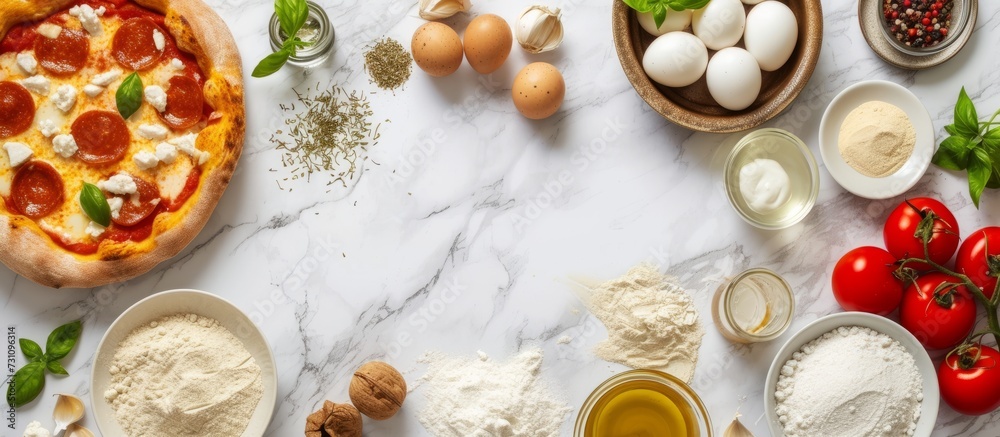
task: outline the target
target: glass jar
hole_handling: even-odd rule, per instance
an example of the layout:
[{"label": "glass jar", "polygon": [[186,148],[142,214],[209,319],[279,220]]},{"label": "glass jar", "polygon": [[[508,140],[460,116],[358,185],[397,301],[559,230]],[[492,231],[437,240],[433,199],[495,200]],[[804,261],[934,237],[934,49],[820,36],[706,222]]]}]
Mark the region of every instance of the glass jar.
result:
[{"label": "glass jar", "polygon": [[574,437],[615,437],[619,435],[636,435],[690,437],[713,437],[713,430],[708,411],[700,398],[686,383],[671,375],[653,370],[642,369],[623,372],[601,383],[585,401],[575,422]]},{"label": "glass jar", "polygon": [[[288,58],[289,64],[304,68],[314,67],[321,64],[328,59],[333,50],[335,37],[335,33],[332,24],[323,8],[314,2],[308,1],[308,17],[300,30],[296,34],[301,40],[312,44],[306,47],[298,49],[296,55]],[[287,36],[283,31],[278,17],[275,13],[270,20],[269,28],[271,48],[275,51],[280,50]]]},{"label": "glass jar", "polygon": [[[949,33],[939,43],[929,47],[913,47],[899,40],[887,22],[882,8],[877,9],[880,14],[879,19],[884,36],[891,46],[902,53],[914,56],[925,56],[939,53],[958,41],[963,40],[961,36],[970,22],[972,6],[968,3],[976,0],[948,0],[943,3],[950,4],[947,13],[950,22]],[[897,14],[905,11],[897,10]],[[941,23],[934,24],[944,24],[943,19]],[[902,0],[898,2],[902,5]]]},{"label": "glass jar", "polygon": [[781,276],[770,270],[761,268],[755,268],[744,271],[720,286],[713,298],[712,311],[714,321],[721,334],[730,341],[741,343],[751,343],[769,341],[781,335],[789,326],[794,315],[794,295],[789,285]]}]

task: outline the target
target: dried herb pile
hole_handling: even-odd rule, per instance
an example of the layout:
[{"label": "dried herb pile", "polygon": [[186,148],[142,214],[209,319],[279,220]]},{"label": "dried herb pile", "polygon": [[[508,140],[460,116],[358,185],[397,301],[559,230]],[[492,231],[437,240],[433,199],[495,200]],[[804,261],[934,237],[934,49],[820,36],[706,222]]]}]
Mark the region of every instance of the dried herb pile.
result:
[{"label": "dried herb pile", "polygon": [[399,88],[407,82],[411,74],[412,68],[412,58],[409,52],[396,40],[389,38],[385,38],[376,42],[365,54],[365,68],[373,82],[380,88],[386,90],[393,90]]},{"label": "dried herb pile", "polygon": [[368,148],[376,144],[380,136],[378,130],[381,124],[375,125],[371,122],[373,113],[366,95],[355,91],[349,93],[339,86],[333,85],[323,91],[318,84],[314,96],[309,88],[304,94],[295,89],[298,104],[280,105],[281,110],[289,115],[285,120],[286,129],[279,130],[269,139],[282,153],[282,165],[292,173],[282,181],[305,179],[309,181],[316,175],[324,175],[328,186],[338,182],[346,187],[348,181],[353,179],[359,167],[367,158]]}]

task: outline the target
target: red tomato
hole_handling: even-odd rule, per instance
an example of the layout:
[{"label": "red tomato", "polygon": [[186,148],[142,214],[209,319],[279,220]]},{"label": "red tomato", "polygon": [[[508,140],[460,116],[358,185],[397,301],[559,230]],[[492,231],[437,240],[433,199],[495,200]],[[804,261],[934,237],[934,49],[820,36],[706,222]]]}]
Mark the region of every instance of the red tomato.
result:
[{"label": "red tomato", "polygon": [[[941,265],[947,263],[955,253],[959,243],[959,228],[957,220],[944,204],[934,199],[921,197],[903,201],[888,217],[884,227],[883,236],[887,250],[898,259],[909,258],[926,258],[922,239],[918,236],[918,232],[929,231],[931,235],[928,246],[929,259]],[[907,266],[922,271],[930,271],[931,267],[925,264],[908,264]],[[929,214],[933,214],[933,220],[923,221]]]},{"label": "red tomato", "polygon": [[961,354],[956,353],[948,356],[938,369],[938,380],[942,399],[957,412],[968,415],[981,415],[989,413],[1000,407],[1000,352],[988,346],[978,345]]},{"label": "red tomato", "polygon": [[884,249],[868,246],[851,250],[840,259],[834,268],[832,276],[832,287],[835,298],[844,309],[850,311],[860,311],[884,315],[890,313],[899,306],[903,292],[903,284],[894,275],[896,258]]},{"label": "red tomato", "polygon": [[997,276],[1000,271],[1000,227],[987,227],[974,232],[966,238],[959,249],[956,259],[956,272],[967,275],[974,284],[981,288],[984,293],[988,298],[992,296],[996,288]]},{"label": "red tomato", "polygon": [[942,273],[932,272],[917,278],[916,283],[906,287],[900,307],[900,324],[909,331],[928,349],[945,349],[957,346],[971,333],[975,325],[977,310],[976,302],[964,286],[950,287],[940,290],[941,285],[946,283],[961,284],[959,279]]}]

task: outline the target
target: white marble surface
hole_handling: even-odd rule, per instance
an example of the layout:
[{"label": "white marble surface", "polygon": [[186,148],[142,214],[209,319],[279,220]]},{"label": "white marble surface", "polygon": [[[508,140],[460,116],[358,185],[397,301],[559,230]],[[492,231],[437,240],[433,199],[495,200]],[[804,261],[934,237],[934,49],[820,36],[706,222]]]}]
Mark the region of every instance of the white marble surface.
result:
[{"label": "white marble surface", "polygon": [[[126,307],[155,292],[175,288],[204,289],[228,298],[256,319],[275,350],[280,382],[278,404],[268,436],[300,436],[306,416],[324,399],[344,402],[350,373],[365,360],[385,359],[402,369],[412,384],[423,372],[415,359],[431,349],[472,356],[480,349],[501,360],[523,348],[539,346],[545,350],[544,377],[558,384],[572,408],[561,433],[570,436],[579,405],[598,383],[625,368],[595,359],[589,349],[606,335],[603,326],[587,313],[570,285],[575,278],[612,279],[640,261],[652,261],[680,278],[696,299],[706,331],[694,384],[708,405],[718,433],[739,409],[757,436],[769,435],[762,417],[764,377],[773,355],[790,333],[822,315],[839,311],[828,286],[833,263],[851,247],[881,243],[881,220],[901,198],[873,202],[845,193],[822,167],[820,199],[812,214],[801,224],[780,232],[760,232],[741,221],[728,205],[721,187],[719,146],[727,137],[693,133],[665,122],[636,95],[619,66],[611,38],[611,0],[559,0],[567,27],[565,46],[553,53],[531,57],[516,47],[504,68],[491,76],[477,76],[466,63],[454,77],[436,80],[416,70],[404,90],[371,96],[377,118],[390,119],[361,176],[350,189],[330,192],[322,186],[296,185],[293,192],[279,190],[275,180],[285,175],[268,137],[279,125],[278,104],[292,100],[291,88],[332,81],[359,91],[375,91],[362,68],[362,46],[385,34],[405,43],[422,21],[410,1],[321,0],[338,30],[337,53],[329,64],[307,75],[289,68],[266,80],[248,79],[249,127],[246,151],[228,192],[202,234],[180,255],[134,281],[91,290],[49,290],[0,269],[0,320],[26,338],[43,339],[55,325],[81,317],[86,325],[81,343],[64,363],[72,375],[64,379],[50,377],[45,393],[70,392],[88,396],[92,355],[106,328]],[[958,56],[938,68],[916,73],[891,68],[869,51],[858,26],[855,1],[824,0],[825,34],[822,56],[810,83],[790,110],[767,125],[787,128],[805,140],[817,156],[817,130],[824,107],[839,90],[862,79],[882,78],[906,85],[924,101],[940,136],[961,86],[966,86],[982,112],[1000,107],[1000,61],[995,52],[1000,35],[1000,4],[983,1],[974,38]],[[711,325],[709,297],[721,278],[756,265],[783,273],[796,290],[798,305],[792,330],[774,342],[749,347],[729,345]],[[569,90],[562,112],[545,122],[529,122],[515,112],[509,96],[512,77],[520,67],[533,59],[550,61],[564,71]],[[957,215],[964,231],[1000,223],[1000,193],[988,192],[979,211],[970,202],[963,177],[933,167],[908,196],[931,195],[942,199]],[[268,0],[208,0],[234,29],[248,73],[268,48],[265,30],[272,6]],[[939,415],[936,436],[994,436],[1000,434],[1000,414],[964,418],[944,407]],[[383,422],[366,421],[367,436],[426,434],[415,417],[424,403],[419,389],[411,393],[399,417]],[[494,12],[512,21],[533,0],[478,0],[475,12]],[[47,418],[55,400],[46,396],[17,412],[19,431],[31,420]],[[574,339],[570,344],[556,344],[566,334]],[[20,436],[4,426],[0,436]]]}]

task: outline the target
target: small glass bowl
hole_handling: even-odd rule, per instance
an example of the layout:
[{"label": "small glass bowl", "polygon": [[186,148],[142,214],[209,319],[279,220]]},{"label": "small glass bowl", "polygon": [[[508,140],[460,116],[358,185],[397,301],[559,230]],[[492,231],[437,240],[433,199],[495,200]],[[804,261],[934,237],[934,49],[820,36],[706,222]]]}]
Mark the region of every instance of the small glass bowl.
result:
[{"label": "small glass bowl", "polygon": [[[288,58],[288,63],[299,67],[306,68],[318,66],[327,60],[333,51],[335,36],[335,32],[332,24],[324,9],[316,3],[308,0],[308,17],[303,28],[312,25],[318,26],[317,32],[311,39],[314,44],[297,50],[296,55]],[[282,31],[279,17],[275,13],[271,18],[269,25],[270,44],[273,51],[278,51],[288,36]],[[302,29],[298,35],[302,35]]]},{"label": "small glass bowl", "polygon": [[[765,230],[775,230],[787,228],[799,222],[808,215],[815,203],[819,190],[819,173],[817,164],[813,155],[807,146],[796,136],[785,130],[773,128],[764,128],[749,133],[740,140],[728,156],[724,168],[724,182],[726,193],[732,206],[745,221],[752,225]],[[790,198],[783,206],[773,211],[759,212],[752,209],[741,193],[739,183],[740,171],[744,165],[756,159],[770,159],[778,162],[789,176],[790,182]]]},{"label": "small glass bowl", "polygon": [[[884,16],[882,4],[885,0],[874,0],[880,3],[878,10],[880,14],[879,19],[881,26],[883,35],[892,47],[903,53],[914,56],[926,56],[940,52],[946,49],[961,38],[958,37],[964,32],[969,22],[971,9],[969,2],[978,0],[952,0],[953,6],[951,12],[952,17],[951,22],[951,26],[948,30],[948,35],[939,43],[930,47],[923,47],[915,48],[907,45],[903,42],[899,41],[891,30]],[[898,0],[901,8],[904,0]]]},{"label": "small glass bowl", "polygon": [[[790,325],[794,316],[795,300],[794,294],[789,284],[777,273],[765,268],[753,268],[739,274],[720,286],[713,298],[712,307],[713,320],[722,335],[729,340],[738,343],[753,343],[770,341],[782,335]],[[757,329],[751,332],[741,326],[747,323],[745,312],[754,312],[753,323],[761,322]],[[763,317],[755,317],[763,312]]]},{"label": "small glass bowl", "polygon": [[675,437],[713,437],[713,430],[708,411],[698,395],[685,383],[674,376],[658,371],[646,369],[641,369],[623,372],[610,378],[599,385],[588,397],[582,407],[575,423],[573,437],[615,437],[595,435],[588,427],[592,425],[589,419],[595,408],[602,404],[602,400],[609,395],[614,396],[623,393],[624,387],[640,383],[654,383],[677,395],[683,402],[685,407],[689,408],[693,413],[695,423],[688,424],[689,434],[685,436],[671,436]]}]

